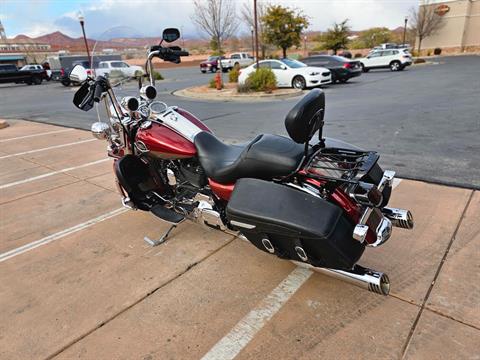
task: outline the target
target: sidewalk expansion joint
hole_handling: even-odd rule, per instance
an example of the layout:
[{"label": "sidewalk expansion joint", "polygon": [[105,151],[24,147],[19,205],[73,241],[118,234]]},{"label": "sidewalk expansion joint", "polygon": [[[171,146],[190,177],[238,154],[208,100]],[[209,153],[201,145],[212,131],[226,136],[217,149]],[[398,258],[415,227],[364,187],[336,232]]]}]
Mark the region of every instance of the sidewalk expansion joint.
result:
[{"label": "sidewalk expansion joint", "polygon": [[417,327],[422,314],[426,306],[428,300],[439,275],[441,271],[446,260],[452,245],[454,241],[465,216],[468,208],[476,191],[472,190],[466,203],[456,227],[449,242],[442,258],[437,268],[436,272],[432,281],[428,289],[421,306],[419,311],[412,326],[405,342],[403,346],[402,351],[401,359],[405,358],[407,352],[415,331]]},{"label": "sidewalk expansion joint", "polygon": [[442,317],[447,318],[451,320],[461,324],[469,327],[476,330],[480,331],[480,327],[477,326],[470,323],[468,323],[453,316],[446,314],[445,314],[438,310],[427,307],[426,306],[425,310],[429,311],[438,315]]},{"label": "sidewalk expansion joint", "polygon": [[145,300],[158,291],[172,283],[174,281],[178,279],[201,263],[217,253],[223,249],[231,243],[238,237],[232,235],[231,238],[222,245],[220,247],[194,263],[190,264],[181,272],[170,279],[166,281],[157,287],[149,291],[131,304],[122,309],[83,334],[79,336],[45,358],[45,360],[49,360],[59,355],[66,350],[90,335],[102,327],[106,325],[131,309]]}]

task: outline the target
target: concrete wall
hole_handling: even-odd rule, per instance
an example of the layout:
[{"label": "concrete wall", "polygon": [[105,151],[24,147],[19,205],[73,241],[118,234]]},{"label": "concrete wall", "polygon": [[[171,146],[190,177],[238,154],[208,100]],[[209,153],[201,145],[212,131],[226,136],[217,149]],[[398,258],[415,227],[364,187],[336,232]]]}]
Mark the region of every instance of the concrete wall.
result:
[{"label": "concrete wall", "polygon": [[448,1],[431,3],[426,6],[437,7],[441,4],[447,4],[450,8],[449,12],[442,16],[444,24],[442,28],[437,33],[426,38],[422,42],[422,49],[435,48],[435,47],[448,48],[471,46],[480,46],[480,0],[460,0]]}]

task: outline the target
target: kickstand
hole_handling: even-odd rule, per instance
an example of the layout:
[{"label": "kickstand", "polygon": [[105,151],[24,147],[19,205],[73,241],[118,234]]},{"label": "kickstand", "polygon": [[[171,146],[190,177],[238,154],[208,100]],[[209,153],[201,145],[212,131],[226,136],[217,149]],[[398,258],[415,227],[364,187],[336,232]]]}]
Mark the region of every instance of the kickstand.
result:
[{"label": "kickstand", "polygon": [[157,246],[165,242],[167,239],[172,230],[176,228],[176,224],[172,224],[168,230],[157,240],[153,240],[148,237],[144,237],[144,241],[146,242],[153,247]]}]

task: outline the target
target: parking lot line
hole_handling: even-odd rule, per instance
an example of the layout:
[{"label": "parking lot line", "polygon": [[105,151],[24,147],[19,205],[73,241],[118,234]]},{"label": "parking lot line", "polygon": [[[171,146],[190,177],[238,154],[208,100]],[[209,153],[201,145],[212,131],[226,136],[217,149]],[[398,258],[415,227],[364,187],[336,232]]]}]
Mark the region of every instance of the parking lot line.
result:
[{"label": "parking lot line", "polygon": [[0,254],[0,263],[31,250],[57,240],[101,222],[128,211],[128,209],[122,207],[99,216],[84,222],[63,230],[40,239],[29,243],[6,252]]},{"label": "parking lot line", "polygon": [[17,137],[4,139],[1,139],[0,142],[1,143],[9,141],[17,140],[34,137],[47,135],[60,133],[64,132],[73,131],[77,129],[69,128],[69,129],[65,129],[52,131],[34,134]]},{"label": "parking lot line", "polygon": [[309,279],[313,272],[307,269],[297,267],[265,298],[259,306],[248,313],[243,319],[239,321],[229,333],[218,342],[214,346],[209,352],[202,357],[202,360],[234,359],[247,344],[252,340],[254,336],[281,308],[302,285]]},{"label": "parking lot line", "polygon": [[18,156],[34,153],[39,152],[65,147],[80,144],[89,142],[94,141],[96,141],[96,139],[85,139],[87,140],[82,140],[80,141],[63,144],[42,148],[39,149],[26,151],[13,154],[3,155],[5,156],[0,156],[0,159],[3,159]]},{"label": "parking lot line", "polygon": [[103,159],[83,164],[78,166],[66,168],[48,173],[33,177],[9,183],[2,185],[0,185],[0,190],[3,189],[22,184],[41,179],[61,173],[63,173],[74,170],[82,168],[101,163],[107,161],[112,160],[108,158],[105,159]]}]

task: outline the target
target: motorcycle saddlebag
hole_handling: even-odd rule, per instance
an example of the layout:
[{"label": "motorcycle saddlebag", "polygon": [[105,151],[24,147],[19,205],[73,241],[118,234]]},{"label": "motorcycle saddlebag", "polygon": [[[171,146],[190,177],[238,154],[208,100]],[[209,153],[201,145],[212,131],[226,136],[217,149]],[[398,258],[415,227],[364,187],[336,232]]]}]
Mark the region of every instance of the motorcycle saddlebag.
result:
[{"label": "motorcycle saddlebag", "polygon": [[364,250],[364,245],[356,241],[352,237],[354,226],[344,214],[341,208],[322,199],[287,186],[256,179],[245,178],[237,181],[226,211],[226,215],[232,226],[243,234],[258,248],[269,253],[273,253],[282,258],[305,262],[318,267],[325,267],[341,269],[349,269],[358,261]]}]

